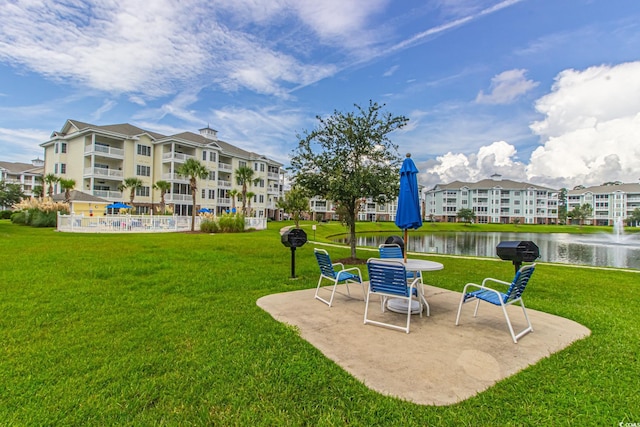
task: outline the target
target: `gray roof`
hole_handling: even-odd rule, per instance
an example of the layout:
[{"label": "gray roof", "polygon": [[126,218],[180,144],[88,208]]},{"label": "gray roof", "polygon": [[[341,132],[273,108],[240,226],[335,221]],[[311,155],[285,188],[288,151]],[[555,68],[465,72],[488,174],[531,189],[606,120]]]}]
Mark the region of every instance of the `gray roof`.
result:
[{"label": "gray roof", "polygon": [[484,179],[476,182],[470,182],[456,181],[446,184],[439,184],[435,186],[433,190],[458,190],[465,187],[471,189],[482,189],[499,188],[507,190],[525,190],[532,189],[548,191],[558,191],[553,189],[529,183],[516,181],[505,179],[500,180],[490,179]]},{"label": "gray roof", "polygon": [[[111,204],[109,201],[93,195],[82,192],[78,190],[70,190],[70,200],[80,202],[94,202],[98,203]],[[65,192],[53,194],[52,199],[55,201],[65,201]]]},{"label": "gray roof", "polygon": [[26,173],[38,174],[42,174],[44,169],[42,166],[35,166],[29,163],[11,162],[0,161],[0,168],[7,170],[10,174],[14,174],[14,175]]},{"label": "gray roof", "polygon": [[581,195],[586,193],[605,194],[609,194],[618,191],[628,193],[640,193],[640,184],[632,183],[623,183],[616,185],[604,185],[588,187],[583,189],[579,189],[569,190],[567,194],[570,195]]}]

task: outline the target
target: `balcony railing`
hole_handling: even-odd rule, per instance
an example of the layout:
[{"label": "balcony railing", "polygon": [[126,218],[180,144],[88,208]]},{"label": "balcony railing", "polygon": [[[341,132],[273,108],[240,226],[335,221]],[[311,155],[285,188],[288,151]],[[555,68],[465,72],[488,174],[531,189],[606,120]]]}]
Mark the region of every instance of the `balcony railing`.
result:
[{"label": "balcony railing", "polygon": [[103,168],[85,168],[83,172],[84,176],[92,176],[104,178],[119,179],[123,178],[123,172],[120,170],[109,169]]},{"label": "balcony railing", "polygon": [[230,188],[232,187],[232,183],[230,181],[218,180],[217,183],[218,186],[224,188]]},{"label": "balcony railing", "polygon": [[278,195],[279,193],[279,189],[275,187],[271,187],[267,189],[267,194],[272,195]]},{"label": "balcony railing", "polygon": [[222,206],[230,206],[231,204],[231,199],[229,198],[218,198],[217,201],[217,205]]},{"label": "balcony railing", "polygon": [[191,202],[192,198],[191,194],[165,194],[165,201],[170,203],[173,202]]},{"label": "balcony railing", "polygon": [[168,152],[169,153],[164,153],[162,157],[163,161],[167,161],[184,162],[188,159],[195,159],[195,157],[194,156],[182,153]]},{"label": "balcony railing", "polygon": [[92,190],[92,195],[106,199],[111,200],[122,200],[123,196],[123,193],[119,191],[101,190]]},{"label": "balcony railing", "polygon": [[272,172],[268,172],[267,176],[271,179],[279,179],[280,175],[277,173]]},{"label": "balcony railing", "polygon": [[189,181],[189,178],[178,174],[167,173],[163,173],[162,176],[163,180],[170,181],[176,181],[185,182],[185,183]]},{"label": "balcony railing", "polygon": [[85,154],[90,154],[105,155],[111,157],[120,158],[124,158],[124,150],[122,149],[101,145],[92,144],[92,145],[85,146],[84,150]]},{"label": "balcony railing", "polygon": [[218,165],[218,169],[221,170],[228,171],[232,171],[233,169],[231,164],[230,164],[219,162]]}]

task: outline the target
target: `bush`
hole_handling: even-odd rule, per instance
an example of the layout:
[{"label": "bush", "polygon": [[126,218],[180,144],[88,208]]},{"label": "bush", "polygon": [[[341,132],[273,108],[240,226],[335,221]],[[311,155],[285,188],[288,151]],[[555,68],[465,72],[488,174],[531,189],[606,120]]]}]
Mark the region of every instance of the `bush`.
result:
[{"label": "bush", "polygon": [[30,214],[30,224],[34,227],[55,227],[57,219],[57,212],[45,212],[36,210]]},{"label": "bush", "polygon": [[25,211],[15,211],[17,212],[13,212],[10,218],[12,223],[17,224],[22,224],[22,225],[26,224],[26,215]]},{"label": "bush", "polygon": [[0,219],[10,219],[12,214],[13,214],[13,211],[9,210],[2,210],[4,211],[0,211]]},{"label": "bush", "polygon": [[240,214],[224,214],[218,218],[218,223],[219,231],[224,232],[243,232],[245,224],[244,216]]},{"label": "bush", "polygon": [[209,233],[215,233],[217,232],[219,228],[217,222],[213,219],[208,219],[203,221],[202,221],[200,225],[200,229],[202,232]]}]

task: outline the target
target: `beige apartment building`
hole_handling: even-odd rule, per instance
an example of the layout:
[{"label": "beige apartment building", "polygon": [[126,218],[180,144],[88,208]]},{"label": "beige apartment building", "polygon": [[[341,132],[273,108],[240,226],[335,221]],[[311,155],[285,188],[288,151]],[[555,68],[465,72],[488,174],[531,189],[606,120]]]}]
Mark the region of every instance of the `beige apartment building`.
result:
[{"label": "beige apartment building", "polygon": [[589,204],[593,209],[591,217],[586,219],[585,223],[588,224],[609,226],[614,225],[617,221],[624,220],[632,215],[633,210],[640,208],[640,184],[634,183],[617,183],[612,185],[602,185],[576,189],[568,191],[567,196],[567,210],[570,211],[585,204]]},{"label": "beige apartment building", "polygon": [[[99,126],[68,119],[61,130],[54,132],[49,140],[41,144],[45,153],[44,175],[52,173],[61,178],[76,180],[75,189],[111,202],[129,203],[129,190],[122,192],[117,188],[128,178],[139,178],[143,184],[135,193],[134,203],[139,213],[159,213],[161,198],[160,191],[153,188],[156,182],[163,180],[171,183],[171,188],[165,196],[165,202],[176,215],[191,215],[192,199],[189,184],[189,177],[181,176],[175,172],[190,157],[199,161],[209,170],[209,178],[197,182],[196,209],[206,208],[219,214],[232,209],[234,202],[239,211],[241,201],[231,199],[230,191],[235,189],[240,194],[241,186],[236,183],[235,170],[244,166],[254,169],[254,182],[247,190],[255,195],[247,203],[251,209],[250,217],[279,219],[280,212],[275,203],[283,196],[284,172],[281,164],[262,155],[244,150],[219,139],[215,130],[208,127],[199,130],[199,134],[188,132],[168,136],[145,130],[129,124],[120,124]],[[60,188],[57,184],[55,191],[60,193]]]}]

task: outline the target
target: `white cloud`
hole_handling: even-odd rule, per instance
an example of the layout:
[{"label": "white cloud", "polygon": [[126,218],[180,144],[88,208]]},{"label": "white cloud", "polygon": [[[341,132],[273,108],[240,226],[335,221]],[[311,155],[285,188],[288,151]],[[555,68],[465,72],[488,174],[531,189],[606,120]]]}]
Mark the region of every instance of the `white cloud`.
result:
[{"label": "white cloud", "polygon": [[50,132],[31,128],[16,129],[0,128],[0,152],[2,152],[2,160],[10,162],[28,162],[29,160],[37,158],[44,159],[44,151],[38,144],[48,140],[50,136]]},{"label": "white cloud", "polygon": [[582,70],[565,70],[558,75],[551,93],[537,100],[536,109],[546,117],[542,120],[532,123],[531,129],[541,137],[543,144],[533,152],[527,174],[531,179],[544,180],[563,180],[569,188],[577,184],[598,185],[607,181],[637,182],[640,177],[640,98],[640,61],[611,66],[603,65]]},{"label": "white cloud", "polygon": [[490,91],[487,95],[482,90],[477,94],[476,102],[483,104],[509,104],[513,102],[520,96],[525,94],[537,86],[540,83],[525,79],[526,70],[520,69],[513,69],[501,73],[493,77],[491,82]]},{"label": "white cloud", "polygon": [[102,105],[102,106],[97,109],[92,115],[92,119],[95,121],[99,121],[104,113],[108,112],[109,111],[114,108],[117,104],[118,103],[112,100],[105,100]]}]

